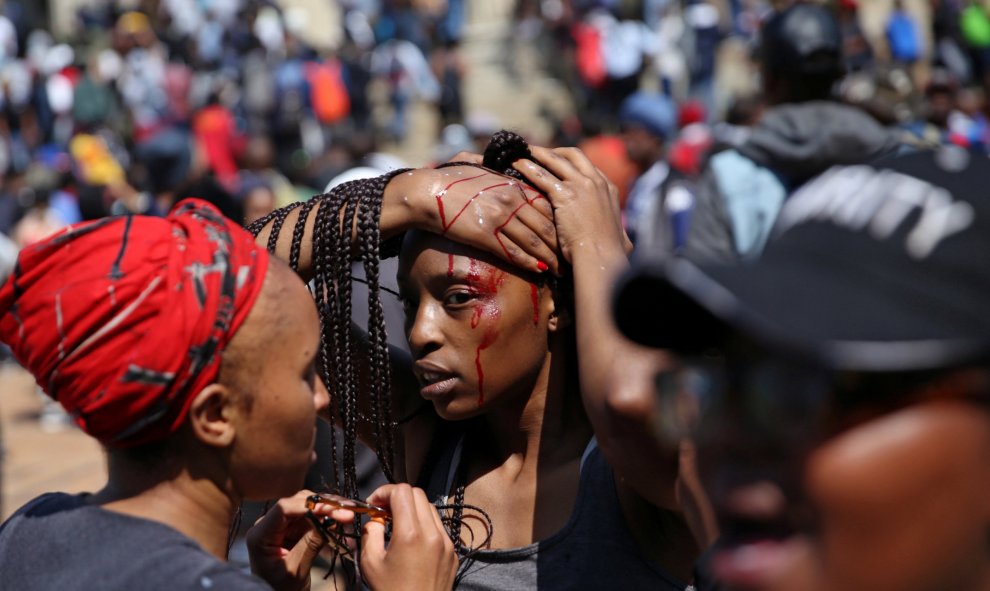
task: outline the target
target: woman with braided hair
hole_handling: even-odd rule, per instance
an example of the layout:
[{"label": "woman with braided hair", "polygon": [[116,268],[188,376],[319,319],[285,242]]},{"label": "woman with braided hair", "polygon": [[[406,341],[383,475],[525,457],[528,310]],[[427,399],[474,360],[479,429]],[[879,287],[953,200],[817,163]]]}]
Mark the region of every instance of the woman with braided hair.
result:
[{"label": "woman with braided hair", "polygon": [[[634,479],[624,455],[644,454],[615,437],[617,416],[599,393],[616,341],[608,322],[607,268],[627,255],[615,190],[579,151],[531,148],[517,135],[502,131],[494,136],[481,163],[454,163],[431,170],[405,171],[324,195],[294,211],[279,211],[257,225],[259,240],[314,282],[314,293],[323,323],[322,371],[332,394],[331,413],[346,433],[337,492],[352,495],[353,436],[361,435],[376,449],[389,478],[418,483],[437,504],[463,560],[456,585],[465,589],[641,588],[686,589],[698,547],[678,500],[678,448],[653,449],[651,477]],[[376,286],[380,237],[393,238],[403,231],[398,280],[407,315],[406,330],[419,388],[418,395],[392,388]],[[364,260],[371,290],[367,351],[350,335],[349,262],[353,253]]]}]

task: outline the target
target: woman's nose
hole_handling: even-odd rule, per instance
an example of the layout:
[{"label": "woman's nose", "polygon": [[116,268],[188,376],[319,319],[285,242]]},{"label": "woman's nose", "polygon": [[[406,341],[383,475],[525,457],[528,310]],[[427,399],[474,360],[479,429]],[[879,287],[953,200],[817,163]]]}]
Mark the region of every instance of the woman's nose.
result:
[{"label": "woman's nose", "polygon": [[436,306],[421,304],[415,312],[415,316],[408,321],[407,338],[413,357],[418,357],[431,350],[439,347],[442,342],[442,334],[439,328],[439,311]]},{"label": "woman's nose", "polygon": [[314,402],[317,414],[324,414],[330,403],[330,398],[328,390],[322,379],[317,375],[315,390]]}]

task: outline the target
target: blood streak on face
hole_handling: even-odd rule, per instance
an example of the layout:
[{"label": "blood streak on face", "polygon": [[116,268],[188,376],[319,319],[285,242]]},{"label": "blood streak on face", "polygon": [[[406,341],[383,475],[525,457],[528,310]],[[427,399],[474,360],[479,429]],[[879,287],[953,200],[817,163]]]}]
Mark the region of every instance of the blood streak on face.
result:
[{"label": "blood streak on face", "polygon": [[[461,420],[493,409],[505,401],[528,395],[549,361],[549,327],[545,326],[546,304],[543,291],[530,273],[517,271],[492,255],[433,234],[413,230],[408,233],[399,259],[398,281],[406,309],[406,335],[420,374],[442,374],[432,381],[419,374],[424,397],[432,401],[442,419]],[[533,325],[533,281],[537,286],[539,321]],[[454,276],[448,277],[451,253],[454,257]],[[443,392],[433,385],[445,383]]]},{"label": "blood streak on face", "polygon": [[481,352],[496,342],[499,334],[497,322],[501,315],[501,311],[497,304],[495,297],[505,278],[505,272],[500,270],[493,266],[480,264],[476,259],[471,258],[469,263],[468,280],[482,295],[474,309],[471,320],[471,328],[475,329],[479,326],[483,317],[485,318],[484,335],[476,350],[475,364],[477,373],[479,394],[478,401],[478,407],[482,406],[484,402],[484,370],[481,360]]},{"label": "blood streak on face", "polygon": [[539,319],[539,293],[537,285],[535,283],[531,283],[531,295],[533,306],[533,322],[534,326],[538,325]]}]

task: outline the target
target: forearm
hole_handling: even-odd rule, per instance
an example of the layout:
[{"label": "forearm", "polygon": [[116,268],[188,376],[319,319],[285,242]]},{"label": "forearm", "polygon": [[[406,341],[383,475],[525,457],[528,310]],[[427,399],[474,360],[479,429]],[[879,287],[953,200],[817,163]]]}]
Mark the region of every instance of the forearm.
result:
[{"label": "forearm", "polygon": [[679,507],[675,490],[679,466],[677,444],[660,440],[654,427],[657,411],[653,388],[653,375],[665,360],[663,353],[637,346],[623,338],[612,322],[611,291],[616,279],[629,265],[621,244],[611,246],[590,245],[573,255],[576,330],[582,398],[603,451],[622,480],[638,494],[655,505],[670,508]]},{"label": "forearm", "polygon": [[613,365],[627,356],[636,347],[621,337],[611,320],[611,287],[617,278],[628,266],[627,258],[620,245],[587,244],[576,251],[572,257],[576,334],[579,358],[579,374],[586,402],[596,409],[604,408],[610,385]]},{"label": "forearm", "polygon": [[[257,243],[265,246],[277,257],[293,266],[304,279],[309,280],[314,276],[316,229],[319,215],[334,215],[329,212],[320,213],[322,208],[334,208],[338,226],[338,233],[345,234],[349,230],[349,246],[353,254],[358,253],[362,237],[359,228],[359,202],[379,201],[381,205],[379,217],[377,221],[380,241],[384,242],[399,235],[416,224],[416,211],[409,197],[414,190],[410,175],[416,172],[404,172],[378,177],[385,182],[382,192],[376,194],[371,185],[374,179],[368,179],[369,190],[362,191],[360,195],[341,186],[327,194],[314,197],[308,202],[292,204],[275,212],[255,229]],[[305,216],[304,223],[299,225],[301,216]]]}]

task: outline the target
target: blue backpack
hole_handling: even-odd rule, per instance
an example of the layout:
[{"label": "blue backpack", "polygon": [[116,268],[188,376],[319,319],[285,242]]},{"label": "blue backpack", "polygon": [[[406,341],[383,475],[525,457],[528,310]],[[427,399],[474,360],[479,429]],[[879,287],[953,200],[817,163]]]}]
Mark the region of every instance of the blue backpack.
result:
[{"label": "blue backpack", "polygon": [[916,24],[912,18],[903,11],[895,11],[887,25],[887,37],[892,57],[897,61],[910,63],[919,59],[921,55],[920,41]]}]

